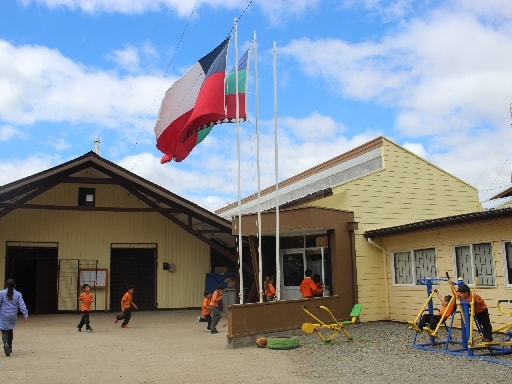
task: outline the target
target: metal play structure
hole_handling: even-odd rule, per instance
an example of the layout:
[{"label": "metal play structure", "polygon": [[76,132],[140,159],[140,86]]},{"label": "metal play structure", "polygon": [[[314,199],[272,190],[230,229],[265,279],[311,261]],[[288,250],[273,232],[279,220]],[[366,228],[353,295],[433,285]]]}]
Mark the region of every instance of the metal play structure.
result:
[{"label": "metal play structure", "polygon": [[[431,278],[417,279],[418,283],[426,286],[427,292],[427,298],[415,319],[408,322],[410,329],[415,331],[412,343],[412,347],[420,349],[467,357],[500,364],[512,365],[512,359],[505,359],[504,355],[512,355],[512,323],[493,330],[493,337],[494,341],[484,342],[481,333],[481,326],[475,318],[472,309],[475,302],[466,302],[458,299],[457,287],[465,283],[460,278],[456,283],[452,282],[447,273],[447,278]],[[433,285],[447,282],[452,294],[452,299],[449,304],[456,303],[456,310],[445,319],[443,315],[436,328],[432,330],[425,326],[423,330],[428,336],[428,342],[420,342],[418,336],[423,332],[418,326],[418,322],[422,315],[426,313],[430,315],[436,314],[439,310],[434,307],[432,298],[435,292]],[[501,314],[512,316],[512,304],[507,311],[504,307],[506,303],[511,304],[512,300],[498,300],[497,307]],[[476,277],[472,292],[474,295],[477,285],[478,277]],[[453,326],[456,320],[459,320],[460,329]],[[446,339],[441,339],[441,335],[446,335]],[[443,327],[446,332],[439,332]]]},{"label": "metal play structure", "polygon": [[[331,317],[332,321],[328,322],[325,322],[309,310],[307,306],[302,306],[303,311],[319,323],[303,323],[302,328],[302,332],[309,334],[314,333],[325,343],[331,342],[342,331],[348,340],[352,340],[352,337],[345,327],[345,325],[355,324],[359,321],[359,317],[362,309],[362,304],[355,304],[350,314],[351,320],[338,321],[332,312],[325,306],[316,307],[323,310]],[[330,332],[330,334],[326,336],[323,332]]]}]

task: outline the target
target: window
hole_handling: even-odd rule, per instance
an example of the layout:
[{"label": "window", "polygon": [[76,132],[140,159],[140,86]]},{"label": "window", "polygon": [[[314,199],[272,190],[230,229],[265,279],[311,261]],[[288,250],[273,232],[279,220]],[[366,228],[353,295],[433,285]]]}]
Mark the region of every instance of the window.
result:
[{"label": "window", "polygon": [[428,249],[423,249],[401,252],[397,252],[393,254],[394,284],[401,285],[416,285],[418,279],[437,277],[436,258],[435,248],[426,248]]},{"label": "window", "polygon": [[95,205],[95,188],[79,188],[78,195],[78,206],[83,207],[94,207]]},{"label": "window", "polygon": [[504,250],[503,254],[504,260],[504,271],[505,285],[510,286],[512,285],[512,243],[511,241],[507,241],[505,242],[504,243]]},{"label": "window", "polygon": [[457,277],[462,277],[462,278],[466,284],[474,284],[476,275],[478,275],[478,286],[495,286],[494,270],[494,266],[492,254],[492,248],[491,243],[481,243],[459,246],[455,247],[455,260]]}]

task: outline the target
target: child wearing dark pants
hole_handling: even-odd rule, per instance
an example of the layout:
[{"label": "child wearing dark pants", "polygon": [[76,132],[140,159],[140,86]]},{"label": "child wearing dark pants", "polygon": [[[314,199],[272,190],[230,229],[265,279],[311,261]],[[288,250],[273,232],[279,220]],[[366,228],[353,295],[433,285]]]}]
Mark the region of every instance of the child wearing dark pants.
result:
[{"label": "child wearing dark pants", "polygon": [[210,304],[211,296],[212,296],[210,292],[206,291],[204,291],[204,298],[202,304],[202,317],[206,320],[207,324],[206,332],[207,331],[211,331],[212,318],[211,313]]},{"label": "child wearing dark pants", "polygon": [[439,314],[423,314],[418,324],[418,328],[423,331],[423,330],[428,322],[430,330],[435,330],[444,313],[444,321],[453,313],[455,309],[455,305],[450,303],[452,298],[451,294],[443,297],[436,289],[434,291],[436,292],[438,297],[442,304]]},{"label": "child wearing dark pants", "polygon": [[90,292],[90,288],[89,284],[83,284],[82,288],[83,292],[79,295],[78,299],[81,304],[81,308],[82,316],[77,328],[80,333],[84,324],[87,332],[92,332],[92,329],[90,325],[89,313],[91,308],[91,303],[94,302],[94,295]]},{"label": "child wearing dark pants", "polygon": [[490,342],[493,340],[492,335],[492,326],[490,320],[488,309],[484,299],[475,293],[471,293],[469,286],[465,284],[461,284],[457,290],[460,300],[467,302],[473,301],[474,305],[474,316],[476,320],[480,325],[482,329],[482,342]]},{"label": "child wearing dark pants", "polygon": [[133,286],[129,286],[128,290],[123,296],[121,300],[121,308],[122,314],[116,316],[114,321],[116,325],[119,320],[123,320],[121,327],[124,328],[128,328],[128,324],[131,318],[132,308],[137,309],[136,305],[133,301],[133,296],[134,288]]}]

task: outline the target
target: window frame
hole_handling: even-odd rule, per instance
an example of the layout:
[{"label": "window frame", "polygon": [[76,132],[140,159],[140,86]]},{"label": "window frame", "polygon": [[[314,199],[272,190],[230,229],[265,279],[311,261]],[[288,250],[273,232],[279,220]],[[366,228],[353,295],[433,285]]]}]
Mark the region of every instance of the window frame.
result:
[{"label": "window frame", "polygon": [[[474,248],[479,245],[486,244],[490,245],[490,250],[491,262],[493,285],[483,285],[480,280],[478,284],[479,288],[493,288],[497,287],[497,283],[494,252],[493,241],[488,241],[486,242],[481,242],[458,244],[452,246],[452,253],[453,269],[457,277],[462,277],[465,284],[473,288],[475,282],[476,274],[475,272],[477,268],[475,265],[475,255]],[[458,263],[457,252],[457,248],[461,248],[464,247],[469,247],[470,254],[471,258],[471,282],[467,281],[459,270]],[[483,267],[480,265],[480,269]]]},{"label": "window frame", "polygon": [[[431,250],[433,258],[433,265],[430,265],[429,268],[433,267],[436,275],[437,275],[438,271],[438,255],[436,247],[424,247],[415,249],[403,250],[392,251],[390,259],[391,259],[392,283],[393,286],[402,287],[411,287],[421,285],[417,283],[418,278],[417,273],[419,267],[417,259],[417,252],[423,251],[427,251]],[[396,259],[396,255],[399,254],[406,254],[406,252],[409,256],[409,268],[410,274],[412,281],[411,283],[401,283],[397,282],[397,277],[396,270],[397,272]],[[435,278],[438,276],[429,276]]]},{"label": "window frame", "polygon": [[[501,242],[502,248],[502,254],[503,272],[504,286],[507,288],[512,288],[512,240],[504,240]],[[507,243],[510,244],[510,264],[508,263],[507,258]]]}]

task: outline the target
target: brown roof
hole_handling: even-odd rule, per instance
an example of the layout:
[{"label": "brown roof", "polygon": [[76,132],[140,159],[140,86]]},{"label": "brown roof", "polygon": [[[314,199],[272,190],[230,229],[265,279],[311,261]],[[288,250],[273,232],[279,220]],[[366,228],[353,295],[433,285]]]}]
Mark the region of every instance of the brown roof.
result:
[{"label": "brown roof", "polygon": [[473,222],[483,220],[512,216],[512,208],[508,206],[508,208],[488,210],[438,218],[396,226],[372,230],[367,231],[363,234],[367,238],[372,238],[383,237],[401,233],[413,232],[419,230],[455,224]]}]

